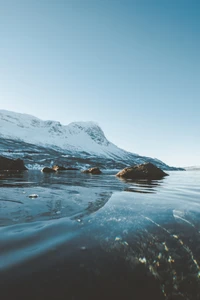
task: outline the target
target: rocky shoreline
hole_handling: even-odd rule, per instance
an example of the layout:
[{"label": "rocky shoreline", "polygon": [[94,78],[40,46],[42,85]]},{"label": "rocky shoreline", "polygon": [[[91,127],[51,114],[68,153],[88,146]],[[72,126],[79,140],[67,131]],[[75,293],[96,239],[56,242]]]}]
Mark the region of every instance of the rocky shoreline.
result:
[{"label": "rocky shoreline", "polygon": [[[140,179],[157,180],[161,179],[166,176],[168,176],[169,175],[162,170],[151,163],[147,161],[147,163],[136,165],[129,167],[127,167],[122,170],[116,174],[116,176],[125,179],[133,179],[131,180]],[[21,159],[13,159],[0,156],[0,171],[5,171],[9,172],[16,171],[24,171],[28,170],[24,164],[23,160]],[[73,167],[68,167],[56,165],[51,166],[53,167],[44,167],[41,171],[45,173],[53,173],[61,171],[78,170],[80,169]],[[102,174],[102,172],[98,167],[94,167],[92,168],[86,169],[82,171],[82,173],[89,174],[97,175]]]}]

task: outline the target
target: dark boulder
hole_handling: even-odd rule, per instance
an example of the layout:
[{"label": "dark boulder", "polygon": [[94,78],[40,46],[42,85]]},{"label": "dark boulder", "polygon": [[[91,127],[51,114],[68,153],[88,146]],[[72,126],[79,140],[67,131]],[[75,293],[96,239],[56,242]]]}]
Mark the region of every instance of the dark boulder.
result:
[{"label": "dark boulder", "polygon": [[144,163],[146,164],[135,165],[137,166],[128,167],[122,170],[115,175],[117,176],[126,179],[133,179],[133,180],[137,179],[141,179],[156,180],[161,179],[165,176],[169,176],[165,172],[151,163]]},{"label": "dark boulder", "polygon": [[54,173],[57,172],[53,169],[48,167],[44,167],[41,171],[45,173]]},{"label": "dark boulder", "polygon": [[0,157],[0,170],[17,171],[22,171],[27,170],[27,169],[24,164],[23,160],[19,159],[12,159],[1,156]]},{"label": "dark boulder", "polygon": [[92,174],[97,175],[102,173],[99,168],[95,167],[93,168],[92,168],[82,171],[84,173],[88,173]]}]

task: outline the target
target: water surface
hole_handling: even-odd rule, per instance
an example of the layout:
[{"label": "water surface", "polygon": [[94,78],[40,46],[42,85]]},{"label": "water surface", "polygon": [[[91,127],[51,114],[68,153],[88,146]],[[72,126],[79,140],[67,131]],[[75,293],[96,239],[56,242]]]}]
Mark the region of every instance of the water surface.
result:
[{"label": "water surface", "polygon": [[[27,171],[22,173],[8,174],[0,174],[0,282],[2,299],[131,299],[200,299],[200,172],[169,172],[170,176],[158,181],[142,181],[134,182],[121,180],[115,177],[113,172],[105,172],[101,175],[82,174],[78,171],[69,171],[52,174],[44,174],[38,171]],[[38,198],[28,198],[32,194],[37,194]]]}]

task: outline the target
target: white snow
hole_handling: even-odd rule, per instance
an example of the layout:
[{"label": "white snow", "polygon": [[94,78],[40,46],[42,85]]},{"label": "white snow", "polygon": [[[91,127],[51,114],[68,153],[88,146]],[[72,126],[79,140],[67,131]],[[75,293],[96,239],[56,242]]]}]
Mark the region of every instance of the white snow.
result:
[{"label": "white snow", "polygon": [[27,170],[40,170],[45,167],[44,166],[44,165],[39,164],[35,163],[36,164],[28,164],[24,165],[29,169]]},{"label": "white snow", "polygon": [[63,125],[59,122],[55,121],[44,121],[30,115],[12,112],[4,110],[0,110],[0,137],[13,139],[16,140],[21,140],[28,143],[59,149],[77,152],[86,152],[92,155],[96,155],[113,159],[117,156],[122,159],[126,157],[129,153],[119,148],[107,140],[103,132],[97,123],[93,122],[74,122],[67,125]]}]

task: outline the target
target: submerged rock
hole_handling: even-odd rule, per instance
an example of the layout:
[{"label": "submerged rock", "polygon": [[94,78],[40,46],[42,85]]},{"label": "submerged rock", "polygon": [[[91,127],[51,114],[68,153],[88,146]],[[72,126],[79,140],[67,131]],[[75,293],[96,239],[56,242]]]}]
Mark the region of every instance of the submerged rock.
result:
[{"label": "submerged rock", "polygon": [[63,171],[68,169],[63,166],[55,165],[52,167],[53,170],[58,171]]},{"label": "submerged rock", "polygon": [[53,170],[58,171],[73,170],[79,170],[77,168],[71,167],[67,167],[56,165],[55,164],[52,168]]},{"label": "submerged rock", "polygon": [[12,159],[1,156],[0,157],[0,170],[13,171],[19,171],[28,170],[25,166],[23,160],[19,159]]},{"label": "submerged rock", "polygon": [[41,171],[45,173],[52,173],[57,172],[53,169],[48,167],[44,167]]},{"label": "submerged rock", "polygon": [[151,163],[146,163],[144,164],[138,165],[130,167],[127,167],[116,174],[117,177],[120,177],[126,179],[143,179],[156,180],[161,179],[165,176],[168,176],[168,174],[163,171],[162,170]]},{"label": "submerged rock", "polygon": [[36,194],[31,194],[30,193],[29,198],[33,198],[31,199],[36,198],[39,196]]},{"label": "submerged rock", "polygon": [[86,173],[95,174],[93,175],[101,174],[102,173],[98,167],[93,167],[95,168],[91,168],[83,171],[81,172]]}]

